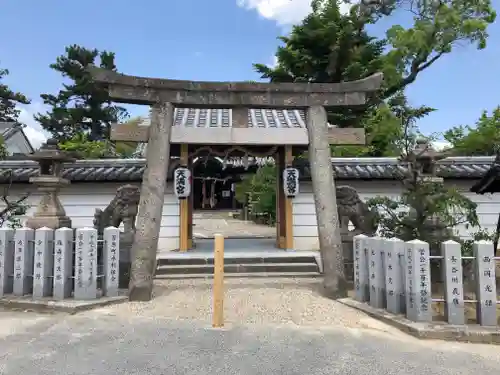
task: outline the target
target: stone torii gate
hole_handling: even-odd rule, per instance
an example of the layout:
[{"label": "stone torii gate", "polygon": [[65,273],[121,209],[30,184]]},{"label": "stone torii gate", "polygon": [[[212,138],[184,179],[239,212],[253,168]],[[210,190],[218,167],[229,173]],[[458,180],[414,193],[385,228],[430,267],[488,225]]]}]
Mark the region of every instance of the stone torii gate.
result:
[{"label": "stone torii gate", "polygon": [[[364,129],[350,129],[328,128],[325,107],[365,106],[368,93],[378,90],[384,77],[379,73],[361,80],[334,84],[312,83],[257,83],[235,82],[202,82],[149,78],[125,75],[92,66],[90,71],[95,81],[107,85],[112,100],[122,103],[152,105],[150,127],[143,127],[119,125],[112,129],[113,140],[148,142],[146,157],[147,167],[143,177],[134,244],[132,248],[133,259],[129,295],[130,300],[147,301],[152,298],[153,278],[171,148],[171,145],[195,144],[216,145],[289,145],[308,148],[317,219],[320,248],[324,265],[324,287],[328,295],[333,298],[343,296],[345,289],[342,248],[338,224],[334,178],[330,155],[330,144],[364,144]],[[232,108],[232,125],[222,128],[193,128],[174,126],[174,107],[195,108]],[[301,109],[306,111],[306,128],[264,128],[248,127],[248,112],[249,108],[264,109]]]}]

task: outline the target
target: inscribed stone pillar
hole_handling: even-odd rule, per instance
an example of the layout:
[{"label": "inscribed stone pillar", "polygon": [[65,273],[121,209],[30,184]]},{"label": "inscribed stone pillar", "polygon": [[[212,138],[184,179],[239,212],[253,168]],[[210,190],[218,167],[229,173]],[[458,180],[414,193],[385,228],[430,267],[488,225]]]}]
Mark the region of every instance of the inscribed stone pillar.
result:
[{"label": "inscribed stone pillar", "polygon": [[386,301],[387,310],[392,313],[396,314],[403,313],[404,309],[404,276],[403,269],[400,265],[400,256],[404,256],[405,244],[403,241],[396,238],[392,238],[388,240],[384,240],[384,250],[385,260],[384,265],[385,279]]},{"label": "inscribed stone pillar", "polygon": [[430,269],[429,248],[429,244],[419,240],[413,240],[405,243],[406,251],[405,257],[406,267],[406,315],[408,319],[417,322],[432,322],[431,295]]},{"label": "inscribed stone pillar", "polygon": [[464,288],[463,287],[463,269],[461,253],[461,244],[457,242],[449,240],[441,244],[441,251],[443,255],[443,265],[445,284],[445,293],[444,293],[446,307],[445,316],[448,324],[461,325],[465,324]]},{"label": "inscribed stone pillar", "polygon": [[52,295],[53,285],[52,273],[54,265],[53,241],[54,237],[54,230],[44,227],[36,230],[35,234],[34,255],[33,295],[34,298],[46,297]]},{"label": "inscribed stone pillar", "polygon": [[485,326],[496,326],[498,321],[496,303],[497,298],[495,278],[495,268],[494,249],[492,241],[478,241],[473,244],[473,250],[475,258],[475,274],[477,282],[477,288],[476,293],[477,305],[476,309],[477,313],[477,320],[480,325]]},{"label": "inscribed stone pillar", "polygon": [[54,240],[54,268],[53,291],[54,298],[60,300],[71,297],[72,287],[73,282],[71,281],[73,269],[73,239],[74,237],[73,230],[69,228],[60,228],[55,231]]},{"label": "inscribed stone pillar", "polygon": [[12,293],[13,289],[13,280],[12,276],[14,273],[14,251],[15,246],[14,241],[14,230],[9,228],[0,228],[0,297],[2,297],[6,294]]},{"label": "inscribed stone pillar", "polygon": [[339,227],[335,185],[328,135],[327,115],[324,106],[314,106],[307,109],[307,126],[309,138],[309,155],[311,175],[317,219],[319,243],[324,267],[324,290],[327,297],[336,299],[346,297],[347,293],[347,285],[344,272],[343,250]]},{"label": "inscribed stone pillar", "polygon": [[353,237],[353,249],[354,275],[355,297],[358,302],[365,302],[369,300],[369,284],[368,261],[368,243],[369,239],[366,235],[360,234]]}]

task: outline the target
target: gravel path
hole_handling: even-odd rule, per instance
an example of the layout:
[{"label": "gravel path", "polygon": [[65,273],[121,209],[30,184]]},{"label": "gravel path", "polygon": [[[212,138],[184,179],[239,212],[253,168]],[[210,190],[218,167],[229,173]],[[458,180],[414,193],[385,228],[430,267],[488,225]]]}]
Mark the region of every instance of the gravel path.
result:
[{"label": "gravel path", "polygon": [[195,238],[212,238],[217,233],[223,234],[226,237],[250,236],[276,237],[276,231],[275,227],[257,224],[249,221],[244,221],[230,217],[227,213],[220,212],[218,213],[195,213],[193,220],[194,227],[193,232]]},{"label": "gravel path", "polygon": [[[359,312],[334,301],[325,298],[320,295],[321,280],[300,278],[295,279],[243,278],[227,278],[225,282],[226,288],[224,307],[226,326],[246,324],[254,324],[265,325],[270,324],[321,327],[325,326],[332,327],[369,328],[401,334],[398,331]],[[191,280],[156,280],[155,300],[148,303],[132,303],[112,306],[99,311],[103,313],[122,316],[138,316],[177,320],[194,320],[207,325],[211,325],[212,309],[212,279],[193,279]]]},{"label": "gravel path", "polygon": [[[48,315],[39,320],[31,314],[0,314],[0,357],[0,375],[72,375],[147,374],[151,375],[200,373],[224,375],[245,374],[251,375],[264,374],[317,374],[398,375],[405,374],[438,375],[494,374],[500,372],[500,355],[497,346],[479,345],[417,340],[345,306],[321,297],[318,292],[322,280],[300,279],[226,279],[225,315],[228,322],[223,329],[211,329],[211,280],[163,280],[156,283],[156,298],[148,303],[130,303],[103,308],[74,315]],[[21,323],[23,318],[37,323]],[[4,329],[12,323],[16,328]]]}]

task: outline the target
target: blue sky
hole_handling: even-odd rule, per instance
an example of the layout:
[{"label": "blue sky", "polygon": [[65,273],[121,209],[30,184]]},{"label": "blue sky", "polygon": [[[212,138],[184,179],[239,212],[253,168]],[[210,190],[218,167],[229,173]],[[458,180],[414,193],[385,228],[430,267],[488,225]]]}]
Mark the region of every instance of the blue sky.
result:
[{"label": "blue sky", "polygon": [[[39,128],[32,118],[32,114],[44,110],[39,95],[43,93],[56,93],[61,87],[62,77],[48,67],[68,44],[78,44],[92,48],[104,49],[116,52],[119,71],[130,74],[180,79],[205,80],[256,80],[260,78],[252,71],[252,62],[271,63],[278,43],[276,37],[285,33],[290,24],[298,22],[309,11],[309,0],[144,0],[140,1],[124,0],[87,0],[83,2],[56,0],[0,0],[0,23],[4,32],[12,30],[10,38],[4,37],[0,46],[0,66],[11,70],[7,82],[13,89],[23,92],[32,99],[32,105],[23,108],[21,119],[32,128],[27,132],[34,139],[40,139]],[[441,60],[420,76],[417,82],[407,90],[412,104],[425,104],[439,109],[419,124],[423,133],[440,132],[459,124],[473,124],[483,109],[491,110],[499,104],[500,70],[497,66],[500,56],[500,28],[497,23],[491,27],[488,49],[477,52],[473,47],[463,46]],[[132,106],[130,110],[132,115],[143,115],[147,113],[147,107]],[[384,25],[380,25],[375,32],[382,32]],[[402,22],[396,18],[390,22]]]}]

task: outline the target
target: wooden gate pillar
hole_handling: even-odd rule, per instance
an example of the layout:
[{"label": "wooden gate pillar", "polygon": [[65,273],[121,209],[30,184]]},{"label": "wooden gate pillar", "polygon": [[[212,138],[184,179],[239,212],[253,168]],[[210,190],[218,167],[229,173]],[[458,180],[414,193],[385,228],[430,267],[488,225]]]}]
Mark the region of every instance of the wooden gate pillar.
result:
[{"label": "wooden gate pillar", "polygon": [[285,197],[283,189],[283,179],[282,177],[285,164],[285,159],[284,148],[280,147],[276,155],[276,247],[280,249],[286,249],[286,231],[285,222],[286,218],[285,211]]},{"label": "wooden gate pillar", "polygon": [[194,200],[194,186],[193,163],[193,159],[188,157],[188,167],[191,172],[191,193],[188,198],[188,249],[193,249],[193,222]]},{"label": "wooden gate pillar", "polygon": [[276,211],[277,221],[276,225],[277,233],[277,247],[281,249],[294,249],[293,232],[293,205],[292,198],[287,198],[284,193],[283,178],[283,172],[286,167],[291,167],[293,162],[292,146],[285,146],[279,150],[277,160],[277,182],[276,203],[277,207]]}]

